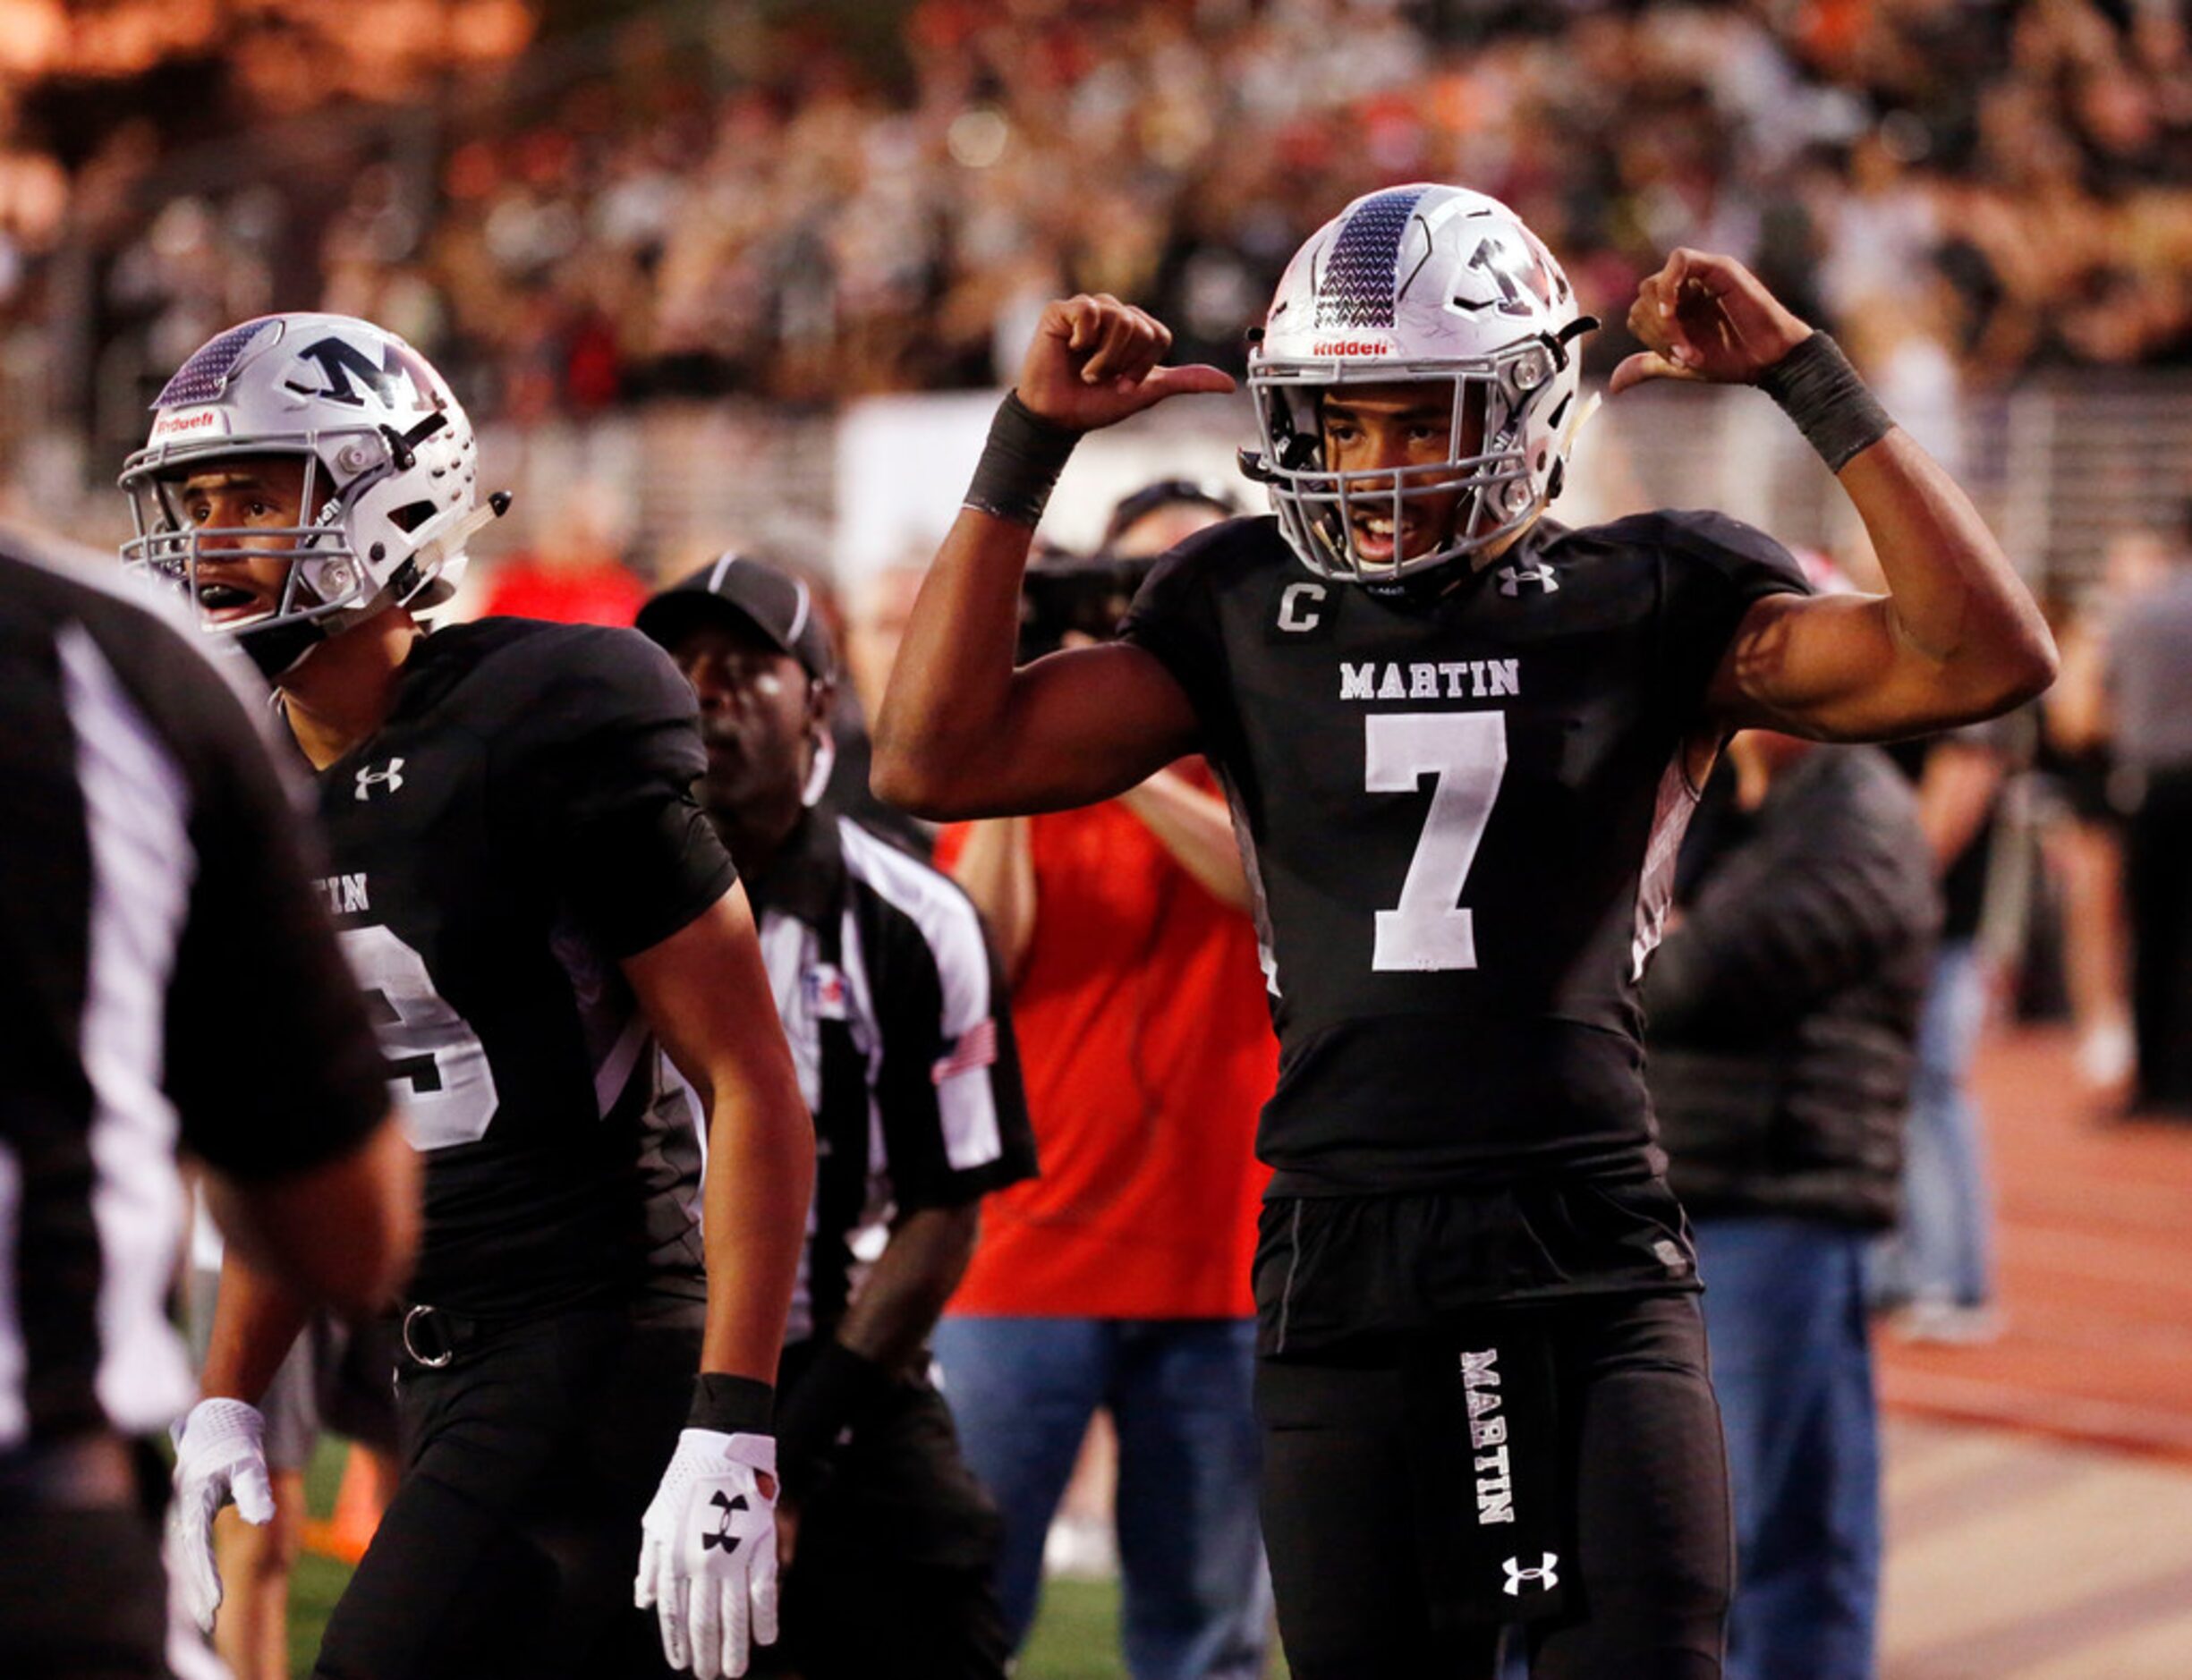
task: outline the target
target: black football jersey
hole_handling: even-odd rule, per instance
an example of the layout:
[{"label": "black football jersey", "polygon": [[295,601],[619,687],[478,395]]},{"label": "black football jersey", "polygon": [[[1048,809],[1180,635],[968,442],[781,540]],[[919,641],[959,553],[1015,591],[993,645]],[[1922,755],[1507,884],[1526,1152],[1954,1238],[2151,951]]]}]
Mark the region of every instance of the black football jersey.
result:
[{"label": "black football jersey", "polygon": [[425,1164],[425,1234],[411,1299],[489,1317],[614,1292],[696,1302],[705,1298],[697,1214],[700,1150],[698,1105],[666,1066],[617,963],[673,934],[713,904],[736,879],[730,861],[689,793],[704,763],[691,689],[663,652],[635,632],[493,618],[437,632],[412,650],[391,715],[375,736],[319,774],[319,804],[334,860],[324,890],[378,1030],[393,1090]]},{"label": "black football jersey", "polygon": [[1636,1173],[1652,1142],[1636,983],[1664,917],[1680,835],[1696,799],[1683,762],[1709,681],[1741,615],[1758,598],[1806,588],[1794,558],[1764,535],[1716,513],[1658,513],[1575,530],[1543,521],[1500,559],[1451,588],[1373,590],[1310,575],[1269,519],[1235,521],[1199,534],[1161,560],[1139,595],[1124,633],[1162,660],[1194,702],[1205,751],[1225,782],[1249,869],[1283,1062],[1259,1135],[1276,1196],[1351,1194],[1485,1184],[1550,1173]]}]

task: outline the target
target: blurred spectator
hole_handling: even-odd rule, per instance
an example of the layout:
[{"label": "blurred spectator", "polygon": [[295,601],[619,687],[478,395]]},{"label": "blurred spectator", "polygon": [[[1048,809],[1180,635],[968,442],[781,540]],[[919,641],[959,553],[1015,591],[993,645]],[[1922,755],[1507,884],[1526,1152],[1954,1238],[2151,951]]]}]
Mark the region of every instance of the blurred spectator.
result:
[{"label": "blurred spectator", "polygon": [[1162,479],[1122,499],[1108,518],[1101,549],[1122,559],[1153,558],[1217,520],[1236,516],[1243,511],[1236,495],[1228,488],[1186,479]]},{"label": "blurred spectator", "polygon": [[709,761],[696,792],[749,885],[777,1006],[816,1124],[819,1157],[812,1222],[779,1370],[777,1423],[785,1583],[781,1641],[755,1653],[755,1672],[822,1680],[1003,1680],[1007,1648],[994,1582],[998,1521],[961,1461],[947,1408],[929,1379],[929,1337],[973,1249],[983,1194],[1031,1175],[1036,1166],[1000,980],[973,907],[951,883],[819,804],[826,784],[835,655],[809,588],[788,573],[727,554],[649,601],[640,627],[669,650],[695,688]]},{"label": "blurred spectator", "polygon": [[1989,1010],[1990,970],[1980,942],[2004,785],[2029,736],[2030,717],[2021,713],[1890,751],[1915,783],[1925,845],[1941,881],[1943,913],[1921,1019],[1905,1158],[1900,1225],[1877,1247],[1874,1304],[1898,1311],[1898,1330],[1914,1339],[1959,1342],[1988,1340],[1999,1333],[1999,1317],[1992,1309],[1993,1207],[1983,1118],[1969,1086],[1972,1065]]},{"label": "blurred spectator", "polygon": [[2048,858],[2063,887],[2064,974],[2077,1040],[2077,1066],[2086,1088],[2113,1107],[2128,1100],[2137,1067],[2129,994],[2131,939],[2124,898],[2123,815],[2117,800],[2128,792],[2114,771],[2107,675],[2111,625],[2116,615],[2166,573],[2170,545],[2154,532],[2120,532],[2107,547],[2101,590],[2064,615],[2056,634],[2062,662],[2057,683],[2042,700],[2041,762],[2052,776],[2059,813],[2047,836]]},{"label": "blurred spectator", "polygon": [[849,588],[845,615],[847,673],[865,714],[871,715],[880,705],[904,632],[925,573],[925,563],[891,564],[863,574]]},{"label": "blurred spectator", "polygon": [[934,827],[874,799],[869,782],[872,750],[867,720],[879,704],[926,567],[922,564],[895,564],[866,574],[852,588],[843,616],[847,683],[840,685],[831,727],[840,759],[833,787],[843,808],[918,857],[927,858],[934,848]]},{"label": "blurred spectator", "polygon": [[582,480],[568,488],[560,506],[538,522],[539,540],[533,551],[508,557],[496,566],[482,608],[482,614],[617,626],[631,625],[647,597],[646,586],[621,558],[622,495],[611,487],[596,480]]},{"label": "blurred spectator", "polygon": [[[569,71],[511,77],[492,101],[469,82],[446,118],[446,147],[387,147],[372,123],[328,123],[315,149],[253,152],[244,171],[139,165],[99,231],[116,353],[101,383],[123,390],[157,352],[268,294],[384,318],[457,376],[474,411],[524,420],[660,395],[748,392],[797,401],[994,381],[998,341],[1018,352],[1031,304],[1064,286],[1113,291],[1156,309],[1194,357],[1228,356],[1319,205],[1404,179],[1458,178],[1509,200],[1564,253],[1588,301],[1619,300],[1675,243],[1706,244],[1752,261],[1794,308],[1849,331],[1886,300],[1910,300],[1933,347],[1984,382],[2044,364],[2123,365],[2192,354],[2192,59],[2178,8],[2071,0],[2018,7],[1923,4],[1772,8],[1735,4],[1403,7],[1386,0],[994,6],[916,0],[888,54],[794,7],[724,30],[655,12],[592,26],[584,52],[549,43]],[[57,160],[29,148],[0,161],[0,318],[38,319],[64,219]],[[477,61],[519,46],[525,10],[512,0],[440,0],[452,27],[423,32],[368,97],[419,98],[421,63]],[[234,83],[259,98],[204,102],[200,123],[248,130],[268,110],[265,40],[245,30]],[[316,276],[276,273],[268,216],[318,233]],[[335,42],[314,74],[346,83],[357,55]],[[1933,378],[1922,346],[1899,350],[1916,378]]]},{"label": "blurred spectator", "polygon": [[2113,744],[2128,817],[2126,886],[2134,956],[2132,996],[2137,1059],[2137,1106],[2142,1110],[2192,1117],[2192,530],[2172,544],[2167,574],[2155,587],[2124,602],[2110,636],[2107,683],[2114,722]]},{"label": "blurred spectator", "polygon": [[1091,809],[947,828],[939,852],[984,911],[1006,955],[1044,1176],[994,1198],[977,1255],[938,1337],[938,1353],[973,1466],[998,1499],[1007,1522],[1001,1590],[1016,1647],[1036,1611],[1045,1539],[1093,1413],[1108,1410],[1117,1437],[1117,1540],[1124,1579],[1123,1648],[1134,1680],[1258,1680],[1269,1637],[1270,1598],[1257,1513],[1257,1439],[1251,1399],[1254,1332],[1248,1277],[1262,1175],[1252,1157],[1256,1116],[1276,1081],[1276,1061],[1242,870],[1227,808],[1201,765],[1175,767],[1119,799]]},{"label": "blurred spectator", "polygon": [[1894,1219],[1902,1134],[1938,896],[1913,792],[1888,758],[1873,748],[1819,748],[1784,735],[1754,730],[1737,735],[1680,856],[1677,900],[1679,917],[1645,973],[1650,1083],[1674,1183],[1695,1222],[1713,1369],[1730,1459],[1739,1584],[1729,1626],[1729,1680],[1869,1680],[1873,1672],[1881,1556],[1877,1414],[1867,1332],[1865,1272],[1868,1242]]}]

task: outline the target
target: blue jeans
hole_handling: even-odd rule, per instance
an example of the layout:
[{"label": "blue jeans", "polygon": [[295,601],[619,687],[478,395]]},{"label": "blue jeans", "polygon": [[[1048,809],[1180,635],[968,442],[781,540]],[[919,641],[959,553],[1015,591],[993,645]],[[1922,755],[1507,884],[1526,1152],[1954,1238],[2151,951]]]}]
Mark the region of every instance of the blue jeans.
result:
[{"label": "blue jeans", "polygon": [[1881,1560],[1878,1421],[1866,1328],[1865,1292],[1866,1235],[1823,1221],[1762,1216],[1698,1219],[1695,1227],[1712,1363],[1728,1447],[1737,1550],[1737,1588],[1730,1620],[1727,1680],[1869,1680],[1873,1676]]},{"label": "blue jeans", "polygon": [[1970,1071],[1985,1013],[1984,975],[1971,940],[1943,941],[1937,951],[1920,1022],[1903,1172],[1901,1223],[1899,1231],[1882,1240],[1873,1260],[1873,1298],[1881,1305],[1924,1300],[1975,1308],[1992,1299],[1992,1201],[1980,1116],[1967,1092]]},{"label": "blue jeans", "polygon": [[1258,1436],[1253,1411],[1253,1321],[1244,1319],[1126,1320],[1020,1317],[949,1317],[939,1327],[934,1349],[969,1464],[997,1501],[1006,1523],[998,1586],[1015,1651],[1024,1641],[1039,1601],[1044,1540],[1093,1412],[1109,1408],[1118,1436],[1117,1536],[1123,1576],[1122,1645],[1133,1680],[1256,1680],[1262,1672],[1270,1622],[1270,1591],[1258,1519]]}]

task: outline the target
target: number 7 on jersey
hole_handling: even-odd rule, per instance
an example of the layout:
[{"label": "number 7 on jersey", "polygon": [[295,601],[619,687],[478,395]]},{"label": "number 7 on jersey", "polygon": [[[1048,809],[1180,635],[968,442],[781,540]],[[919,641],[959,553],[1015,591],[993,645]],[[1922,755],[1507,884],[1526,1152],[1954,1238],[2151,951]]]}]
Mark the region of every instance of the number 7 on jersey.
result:
[{"label": "number 7 on jersey", "polygon": [[1426,774],[1435,778],[1426,819],[1395,908],[1376,912],[1372,966],[1377,971],[1472,970],[1477,966],[1473,913],[1457,904],[1493,808],[1508,760],[1504,712],[1375,713],[1366,717],[1366,792],[1413,793]]}]

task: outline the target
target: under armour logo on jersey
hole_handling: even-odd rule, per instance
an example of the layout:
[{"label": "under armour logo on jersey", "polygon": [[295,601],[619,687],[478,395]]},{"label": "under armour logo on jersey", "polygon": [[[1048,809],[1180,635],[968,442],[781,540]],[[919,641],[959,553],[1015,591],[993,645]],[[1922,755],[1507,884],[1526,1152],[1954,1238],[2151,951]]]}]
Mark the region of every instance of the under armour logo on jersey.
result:
[{"label": "under armour logo on jersey", "polygon": [[728,1555],[740,1546],[743,1537],[731,1533],[737,1514],[749,1509],[748,1501],[743,1494],[731,1498],[719,1489],[711,1494],[710,1503],[718,1512],[717,1532],[701,1535],[702,1551],[720,1548]]},{"label": "under armour logo on jersey", "polygon": [[402,787],[404,779],[401,774],[405,760],[400,757],[390,759],[385,769],[377,771],[369,766],[361,767],[355,774],[355,798],[361,802],[367,802],[374,786],[383,786],[391,795]]},{"label": "under armour logo on jersey", "polygon": [[1526,1568],[1520,1567],[1518,1559],[1510,1557],[1503,1561],[1507,1580],[1503,1590],[1507,1595],[1519,1597],[1524,1582],[1532,1582],[1539,1591],[1551,1591],[1559,1585],[1559,1579],[1555,1567],[1558,1562],[1557,1554],[1544,1552],[1541,1567]]},{"label": "under armour logo on jersey", "polygon": [[1525,584],[1535,587],[1548,594],[1557,592],[1559,587],[1558,578],[1543,564],[1529,565],[1510,564],[1500,569],[1496,574],[1500,593],[1509,598],[1518,597]]}]

